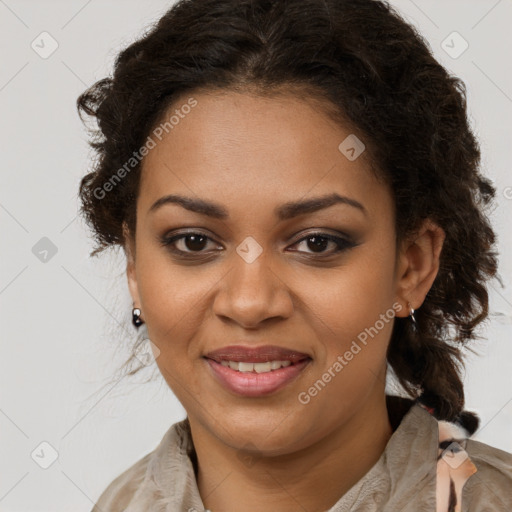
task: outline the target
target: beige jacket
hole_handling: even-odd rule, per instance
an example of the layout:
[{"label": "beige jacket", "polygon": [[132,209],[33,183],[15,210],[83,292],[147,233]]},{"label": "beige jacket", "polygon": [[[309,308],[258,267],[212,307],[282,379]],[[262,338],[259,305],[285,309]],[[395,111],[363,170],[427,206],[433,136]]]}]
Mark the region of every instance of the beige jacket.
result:
[{"label": "beige jacket", "polygon": [[[477,441],[465,438],[466,431],[452,423],[437,421],[425,408],[409,400],[409,407],[395,421],[394,431],[379,460],[328,512],[512,512],[512,455]],[[198,489],[195,473],[195,454],[187,418],[170,427],[157,447],[116,478],[102,493],[92,512],[205,512]]]}]

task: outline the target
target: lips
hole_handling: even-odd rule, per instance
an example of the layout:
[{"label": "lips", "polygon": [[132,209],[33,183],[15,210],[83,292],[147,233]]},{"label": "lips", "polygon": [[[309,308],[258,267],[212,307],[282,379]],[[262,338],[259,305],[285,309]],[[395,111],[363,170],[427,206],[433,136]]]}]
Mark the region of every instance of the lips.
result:
[{"label": "lips", "polygon": [[[248,372],[241,372],[225,366],[207,357],[205,361],[213,377],[226,391],[239,397],[252,398],[260,398],[272,395],[291,385],[299,379],[312,360],[310,357],[300,362],[262,373]],[[304,388],[304,384],[300,387]]]},{"label": "lips", "polygon": [[294,364],[307,359],[312,359],[308,354],[295,351],[272,345],[268,345],[259,347],[249,347],[241,345],[234,345],[220,348],[220,349],[207,353],[204,357],[219,362],[224,361],[247,362],[253,362],[257,363],[261,362],[278,361],[289,361]]}]

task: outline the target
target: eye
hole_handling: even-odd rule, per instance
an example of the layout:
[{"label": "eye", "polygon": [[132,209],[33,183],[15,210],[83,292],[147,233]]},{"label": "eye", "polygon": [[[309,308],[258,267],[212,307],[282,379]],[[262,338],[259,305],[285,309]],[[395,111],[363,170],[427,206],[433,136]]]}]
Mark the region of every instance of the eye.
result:
[{"label": "eye", "polygon": [[213,242],[209,237],[204,234],[196,232],[187,232],[170,237],[166,236],[162,237],[161,242],[162,245],[169,248],[173,252],[179,254],[205,253],[204,248],[208,246],[208,241]]},{"label": "eye", "polygon": [[[294,245],[304,243],[313,250],[308,254],[315,254],[326,255],[338,253],[353,247],[355,247],[355,243],[348,239],[325,233],[318,232],[309,234],[298,241]],[[330,244],[335,248],[331,251],[325,251],[325,248]],[[297,251],[300,252],[308,252],[306,251]]]},{"label": "eye", "polygon": [[[213,243],[212,239],[206,235],[198,232],[188,232],[169,236],[163,236],[160,240],[161,245],[168,248],[172,252],[178,255],[182,255],[186,257],[195,253],[199,255],[206,254],[211,251],[206,250],[209,243],[213,245],[213,250],[219,250],[217,244]],[[294,243],[293,245],[299,245],[303,243],[313,250],[309,251],[294,251],[297,252],[304,252],[307,254],[317,254],[320,256],[327,256],[338,253],[356,246],[357,244],[347,238],[336,236],[328,233],[317,232],[311,233]],[[331,244],[332,250],[328,251],[324,250]]]}]

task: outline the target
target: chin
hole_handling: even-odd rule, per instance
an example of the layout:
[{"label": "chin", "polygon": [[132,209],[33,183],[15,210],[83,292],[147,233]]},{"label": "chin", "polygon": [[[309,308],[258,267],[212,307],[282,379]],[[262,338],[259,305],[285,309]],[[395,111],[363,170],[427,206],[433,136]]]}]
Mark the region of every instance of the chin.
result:
[{"label": "chin", "polygon": [[289,453],[293,445],[297,445],[307,432],[302,430],[307,427],[303,418],[294,420],[292,414],[277,414],[273,410],[265,414],[261,412],[261,408],[254,408],[254,410],[248,410],[244,413],[238,411],[232,417],[228,416],[218,427],[213,426],[217,431],[216,435],[226,444],[236,449],[247,451],[253,450],[263,452],[269,456]]}]

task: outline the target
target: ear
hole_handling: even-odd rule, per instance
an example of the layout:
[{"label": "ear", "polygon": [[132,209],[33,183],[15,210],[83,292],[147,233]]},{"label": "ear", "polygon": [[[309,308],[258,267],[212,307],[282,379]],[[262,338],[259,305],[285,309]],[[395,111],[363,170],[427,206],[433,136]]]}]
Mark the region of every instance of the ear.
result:
[{"label": "ear", "polygon": [[409,312],[408,302],[413,309],[418,309],[422,304],[438,273],[441,253],[446,234],[442,228],[429,219],[426,219],[417,234],[411,238],[403,242],[399,252],[396,276],[397,294],[398,301],[404,306],[401,311],[404,313],[396,316],[407,316]]},{"label": "ear", "polygon": [[123,246],[127,262],[127,277],[130,294],[131,295],[134,307],[140,307],[140,299],[138,289],[135,267],[135,242],[133,237],[128,228],[126,223],[123,223],[123,232],[124,244]]}]

